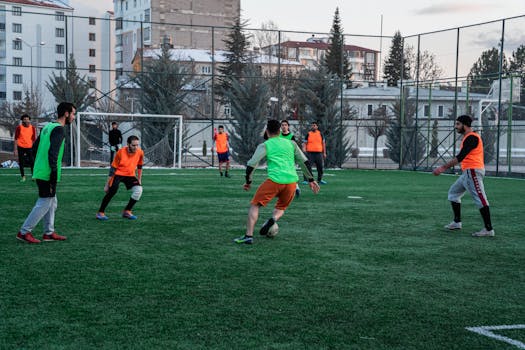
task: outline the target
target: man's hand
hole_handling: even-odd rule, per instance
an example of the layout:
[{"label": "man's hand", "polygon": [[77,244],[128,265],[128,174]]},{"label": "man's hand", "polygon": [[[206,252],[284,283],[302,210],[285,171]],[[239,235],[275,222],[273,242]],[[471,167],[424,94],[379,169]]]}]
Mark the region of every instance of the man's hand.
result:
[{"label": "man's hand", "polygon": [[109,184],[107,183],[105,183],[104,190],[105,193],[108,193],[109,189]]},{"label": "man's hand", "polygon": [[51,171],[50,176],[49,182],[52,184],[56,185],[57,181],[57,171]]},{"label": "man's hand", "polygon": [[246,191],[249,191],[251,187],[251,184],[246,183],[243,185],[243,189]]},{"label": "man's hand", "polygon": [[323,153],[323,158],[326,159],[327,155],[326,153]]},{"label": "man's hand", "polygon": [[320,188],[319,184],[315,181],[311,181],[313,182],[309,182],[309,186],[311,190],[312,190],[314,194],[317,194],[319,192]]},{"label": "man's hand", "polygon": [[14,156],[17,157],[18,156],[18,152],[16,147],[15,146],[14,152]]},{"label": "man's hand", "polygon": [[446,169],[447,168],[443,165],[433,170],[433,175],[437,176],[444,172]]}]

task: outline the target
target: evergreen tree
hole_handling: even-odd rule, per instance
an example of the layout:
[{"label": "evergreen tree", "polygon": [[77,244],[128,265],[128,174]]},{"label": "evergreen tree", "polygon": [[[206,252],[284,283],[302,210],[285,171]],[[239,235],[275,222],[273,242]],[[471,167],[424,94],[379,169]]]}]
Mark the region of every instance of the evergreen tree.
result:
[{"label": "evergreen tree", "polygon": [[219,82],[218,96],[219,95],[223,96],[231,87],[233,79],[241,79],[243,75],[243,72],[248,62],[247,52],[247,48],[249,45],[249,36],[244,33],[247,22],[241,22],[241,18],[237,18],[230,32],[224,40],[226,52],[225,56],[226,62],[218,68],[221,75]]},{"label": "evergreen tree", "polygon": [[416,129],[415,124],[415,116],[416,112],[415,101],[408,100],[405,95],[404,108],[404,116],[402,119],[401,106],[401,100],[398,100],[390,107],[395,117],[390,123],[386,133],[387,138],[386,145],[389,151],[389,157],[394,161],[399,164],[401,168],[411,165],[415,165],[423,157],[426,146],[424,140]]},{"label": "evergreen tree", "polygon": [[323,63],[329,73],[337,76],[347,82],[347,86],[350,87],[351,83],[350,79],[351,75],[351,67],[348,60],[348,56],[345,50],[345,40],[342,27],[341,26],[341,21],[338,7],[336,9],[330,34],[330,45],[324,58]]},{"label": "evergreen tree", "polygon": [[[522,44],[513,52],[510,58],[509,70],[511,74],[516,74],[513,76],[521,78],[521,82],[520,101],[518,105],[525,106],[525,44]],[[521,119],[525,119],[525,112],[522,108],[514,112],[514,117]],[[515,79],[513,88],[516,89],[518,88]],[[516,103],[516,101],[513,102]]]},{"label": "evergreen tree", "polygon": [[340,88],[337,79],[334,75],[329,74],[325,68],[322,68],[318,71],[302,71],[298,80],[297,93],[296,97],[300,108],[299,112],[306,122],[310,123],[317,120],[321,132],[322,132],[326,142],[327,156],[324,164],[328,167],[341,167],[350,154],[350,146],[349,141],[345,134],[345,130],[341,123],[341,117],[339,101]]},{"label": "evergreen tree", "polygon": [[398,86],[398,82],[401,78],[406,79],[410,79],[410,68],[409,63],[403,52],[404,48],[403,43],[404,41],[399,31],[397,31],[393,37],[389,55],[385,62],[384,67],[384,77],[387,81],[388,86]]},{"label": "evergreen tree", "polygon": [[[471,92],[478,93],[487,94],[490,90],[493,81],[499,79],[499,69],[500,53],[498,49],[494,47],[483,52],[471,69],[468,76],[471,83]],[[503,60],[502,73],[507,72],[507,63],[504,55]]]},{"label": "evergreen tree", "polygon": [[437,119],[435,119],[432,126],[431,137],[431,149],[429,153],[430,157],[435,159],[438,155],[439,140],[438,137],[438,123]]},{"label": "evergreen tree", "polygon": [[270,96],[268,83],[261,77],[258,71],[255,67],[248,65],[244,71],[244,77],[241,79],[234,77],[231,81],[231,88],[225,91],[225,98],[231,101],[232,119],[232,124],[234,131],[230,135],[230,144],[233,151],[232,156],[235,160],[241,164],[245,164],[250,158],[259,144],[263,141],[263,133],[265,129],[267,120],[267,107]]},{"label": "evergreen tree", "polygon": [[53,72],[49,82],[46,82],[46,86],[54,97],[57,104],[65,101],[73,103],[77,108],[78,111],[84,111],[94,100],[89,91],[91,87],[85,76],[80,76],[77,70],[76,62],[73,54],[71,54],[69,58],[65,76],[62,71],[58,76]]},{"label": "evergreen tree", "polygon": [[[172,115],[183,114],[185,104],[184,99],[188,92],[182,88],[192,79],[192,74],[188,68],[171,59],[170,49],[169,45],[163,45],[161,54],[155,59],[145,62],[142,73],[137,73],[134,78],[136,83],[140,89],[140,93],[139,100],[142,113]],[[162,121],[148,120],[142,121],[140,126],[142,137],[141,143],[142,143],[147,152],[154,152],[154,154],[150,154],[150,158],[156,159],[159,165],[166,166],[170,165],[173,160],[173,153],[177,150],[172,150],[173,144],[173,129],[176,123],[175,121],[168,123],[163,119]]]},{"label": "evergreen tree", "polygon": [[483,113],[481,118],[482,126],[482,130],[480,134],[483,142],[484,156],[484,160],[485,164],[487,164],[494,160],[496,156],[496,146],[497,126],[490,123],[490,120],[494,120],[496,115],[496,111],[493,107]]}]

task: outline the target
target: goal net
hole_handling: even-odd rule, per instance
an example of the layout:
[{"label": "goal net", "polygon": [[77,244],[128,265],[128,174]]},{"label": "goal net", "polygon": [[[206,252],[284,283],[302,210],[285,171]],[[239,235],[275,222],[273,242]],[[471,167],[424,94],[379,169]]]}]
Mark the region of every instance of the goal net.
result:
[{"label": "goal net", "polygon": [[109,139],[109,132],[112,127],[112,123],[116,122],[122,134],[122,147],[127,146],[127,138],[132,135],[139,136],[140,146],[145,155],[144,167],[176,167],[181,168],[183,129],[183,115],[128,114],[122,113],[78,112],[72,131],[73,139],[71,145],[71,163],[78,167],[94,167],[109,166],[111,150]]}]

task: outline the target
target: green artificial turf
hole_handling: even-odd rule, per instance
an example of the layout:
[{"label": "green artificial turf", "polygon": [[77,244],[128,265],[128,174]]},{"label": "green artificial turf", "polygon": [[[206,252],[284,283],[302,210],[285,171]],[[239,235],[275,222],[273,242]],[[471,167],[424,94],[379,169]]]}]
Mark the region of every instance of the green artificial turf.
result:
[{"label": "green artificial turf", "polygon": [[[220,178],[216,169],[144,170],[142,199],[135,205],[136,222],[119,217],[130,195],[123,185],[105,212],[111,220],[103,223],[94,219],[102,198],[107,169],[66,170],[58,189],[57,233],[69,236],[67,241],[31,245],[16,241],[15,236],[38,196],[34,182],[19,183],[16,170],[0,170],[1,205],[0,270],[0,349],[408,349],[517,349],[515,346],[468,331],[465,327],[525,324],[525,237],[523,228],[525,181],[492,177],[484,179],[496,234],[494,238],[474,238],[469,235],[482,227],[481,217],[468,194],[463,199],[463,231],[448,232],[442,227],[452,219],[446,192],[456,177],[397,171],[327,171],[320,194],[314,195],[302,184],[302,192],[279,222],[280,232],[274,239],[256,237],[253,245],[235,245],[231,239],[243,235],[249,202],[256,188],[247,193],[242,190],[244,170],[234,170],[232,179]],[[525,329],[499,331],[502,335],[525,343]],[[258,226],[271,214],[271,208],[262,208]],[[255,187],[265,178],[265,170],[256,170]],[[34,235],[40,239],[42,229],[40,225]]]}]

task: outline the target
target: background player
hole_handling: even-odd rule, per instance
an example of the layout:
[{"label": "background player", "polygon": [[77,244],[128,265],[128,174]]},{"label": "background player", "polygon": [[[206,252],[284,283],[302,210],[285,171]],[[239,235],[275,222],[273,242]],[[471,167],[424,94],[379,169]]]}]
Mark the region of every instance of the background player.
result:
[{"label": "background player", "polygon": [[110,147],[110,163],[112,163],[115,154],[121,147],[121,146],[123,139],[121,131],[118,128],[118,123],[114,121],[114,122],[111,123],[112,127],[108,134],[109,141]]},{"label": "background player", "polygon": [[[213,138],[214,142],[215,149],[217,153],[219,164],[219,168],[220,176],[223,176],[222,167],[223,163],[226,163],[224,177],[230,177],[229,172],[230,165],[229,154],[229,138],[228,134],[224,131],[224,127],[220,124],[218,128],[218,133],[215,134]],[[212,153],[214,147],[212,145]]]},{"label": "background player", "polygon": [[[326,152],[326,146],[324,138],[318,127],[318,123],[314,121],[311,124],[311,129],[308,133],[303,144],[303,150],[308,157],[310,163],[315,163],[317,171],[317,177],[319,184],[327,184],[322,178],[323,174],[323,162],[327,155]],[[311,173],[312,171],[311,164],[309,170]],[[307,184],[306,180],[302,182]]]},{"label": "background player", "polygon": [[492,227],[490,214],[489,205],[484,189],[483,178],[485,173],[484,164],[483,143],[481,137],[471,129],[472,118],[467,115],[462,115],[457,118],[455,128],[458,133],[463,135],[460,151],[458,155],[444,165],[437,168],[433,171],[434,175],[438,176],[447,169],[456,165],[461,162],[462,174],[450,188],[448,194],[448,199],[451,203],[454,216],[454,220],[449,224],[444,227],[451,230],[462,229],[461,216],[461,199],[465,192],[469,191],[482,216],[485,227],[481,230],[471,235],[476,237],[487,236],[494,236],[495,233]]},{"label": "background player", "polygon": [[[284,138],[292,141],[296,143],[300,146],[296,139],[295,139],[294,135],[289,129],[289,124],[288,120],[282,120],[281,123],[281,132],[280,136]],[[295,197],[299,197],[301,193],[301,191],[298,183],[296,183]]]},{"label": "background player", "polygon": [[96,217],[99,220],[109,220],[105,213],[105,209],[113,197],[117,193],[120,182],[124,183],[127,189],[131,191],[131,197],[121,216],[131,220],[138,219],[132,213],[132,209],[135,204],[141,197],[143,189],[141,184],[142,170],[144,158],[144,153],[139,147],[139,138],[134,135],[128,137],[127,142],[127,146],[118,151],[111,165],[108,179],[104,187],[104,192],[106,192]]},{"label": "background player", "polygon": [[36,131],[35,127],[31,124],[29,115],[25,114],[20,117],[22,122],[22,123],[16,127],[14,138],[14,157],[18,156],[19,168],[21,176],[20,182],[26,182],[26,177],[24,171],[24,167],[28,165],[31,169],[32,174],[34,161],[32,147],[36,139]]},{"label": "background player", "polygon": [[308,161],[295,142],[280,137],[280,123],[276,120],[269,120],[267,124],[266,133],[268,140],[258,146],[251,159],[248,161],[246,171],[246,181],[243,187],[245,191],[251,189],[252,178],[252,174],[255,169],[261,160],[266,156],[268,177],[259,187],[252,200],[248,215],[246,231],[245,235],[234,240],[235,243],[253,244],[253,231],[258,218],[260,206],[266,206],[274,197],[278,198],[271,218],[267,220],[260,230],[260,235],[266,235],[270,227],[282,217],[285,211],[293,199],[295,190],[296,183],[298,179],[295,163],[299,163],[304,175],[308,178],[310,187],[314,193],[318,193],[320,187],[315,181],[307,166]]}]

